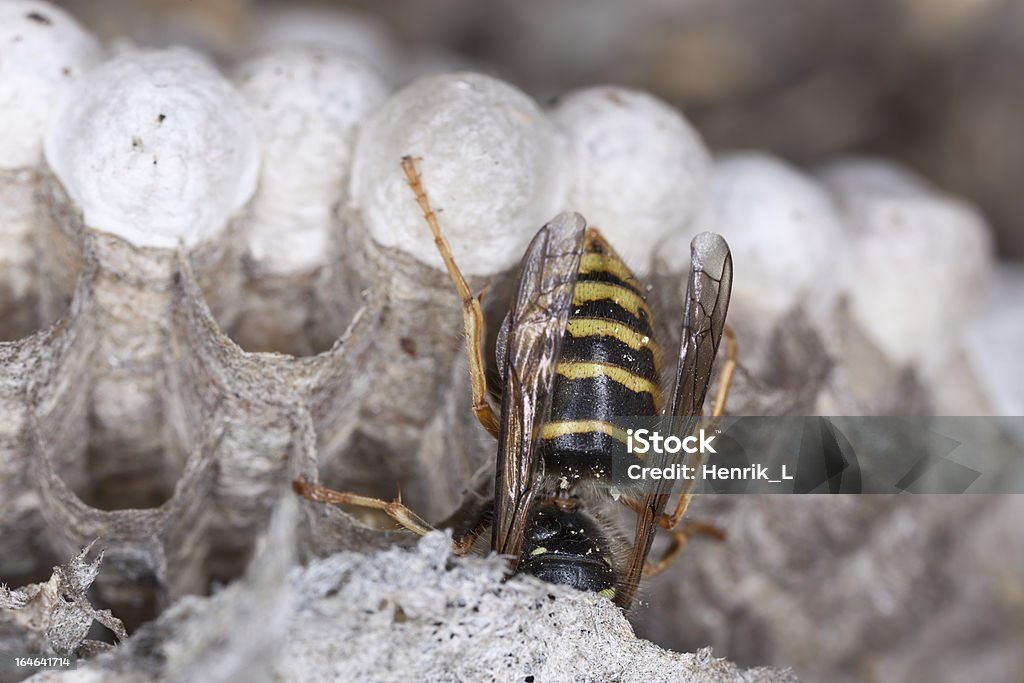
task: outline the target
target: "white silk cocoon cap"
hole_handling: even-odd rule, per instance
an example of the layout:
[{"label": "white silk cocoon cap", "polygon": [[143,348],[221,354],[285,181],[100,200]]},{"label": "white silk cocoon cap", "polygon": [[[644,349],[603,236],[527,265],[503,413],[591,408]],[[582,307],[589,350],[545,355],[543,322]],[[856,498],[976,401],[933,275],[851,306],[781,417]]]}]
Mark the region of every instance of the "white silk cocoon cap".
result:
[{"label": "white silk cocoon cap", "polygon": [[421,79],[396,94],[365,124],[356,149],[352,173],[351,201],[374,240],[382,246],[398,248],[439,269],[445,267],[400,166],[403,155],[418,156],[423,184],[456,259],[465,274],[492,276],[518,263],[531,237],[564,207],[566,183],[565,142],[533,100],[513,86],[479,74],[452,74]]},{"label": "white silk cocoon cap", "polygon": [[83,213],[87,226],[120,236],[137,246],[173,248],[180,243],[190,248],[215,236],[225,227],[228,218],[253,195],[259,168],[259,149],[240,95],[204,57],[185,48],[126,52],[95,68],[65,96],[50,126],[44,147],[47,161]]}]

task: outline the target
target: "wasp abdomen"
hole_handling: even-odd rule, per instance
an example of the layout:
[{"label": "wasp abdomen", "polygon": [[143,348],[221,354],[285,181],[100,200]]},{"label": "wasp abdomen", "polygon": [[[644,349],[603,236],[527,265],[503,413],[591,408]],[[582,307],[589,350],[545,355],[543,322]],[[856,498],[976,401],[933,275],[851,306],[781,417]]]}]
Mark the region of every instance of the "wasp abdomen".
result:
[{"label": "wasp abdomen", "polygon": [[579,590],[592,591],[611,599],[616,597],[616,579],[609,542],[598,524],[574,504],[574,499],[552,499],[537,506],[531,515],[531,520],[524,534],[523,553],[519,567],[520,572],[530,574],[550,583],[569,585]]},{"label": "wasp abdomen", "polygon": [[653,316],[635,276],[595,229],[588,229],[573,295],[573,303],[568,320],[557,365],[549,419],[542,428],[539,449],[548,470],[575,477],[600,478],[609,471],[614,440],[625,441],[625,435],[610,423],[612,416],[655,415],[660,407],[660,365],[659,352],[654,336]]}]

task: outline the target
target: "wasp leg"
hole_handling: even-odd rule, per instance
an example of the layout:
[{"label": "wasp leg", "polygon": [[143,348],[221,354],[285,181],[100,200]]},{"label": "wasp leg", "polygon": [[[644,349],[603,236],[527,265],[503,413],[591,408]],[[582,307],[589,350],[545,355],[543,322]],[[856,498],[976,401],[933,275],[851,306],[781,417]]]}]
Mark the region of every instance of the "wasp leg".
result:
[{"label": "wasp leg", "polygon": [[[644,576],[654,576],[665,570],[681,553],[690,537],[699,534],[706,535],[718,540],[725,540],[726,534],[722,529],[713,523],[701,520],[689,521],[680,528],[673,528],[678,524],[678,520],[673,521],[673,516],[663,513],[659,520],[660,527],[671,531],[673,538],[671,544],[656,563],[646,561],[643,572]],[[618,500],[631,509],[638,512],[642,509],[640,502],[636,499],[628,496],[623,496]],[[687,502],[676,508],[684,512],[690,498],[689,494],[683,494],[679,497]]]},{"label": "wasp leg", "polygon": [[[723,334],[726,345],[726,356],[722,369],[719,387],[712,405],[712,413],[708,421],[707,427],[712,428],[716,425],[717,421],[724,413],[725,405],[737,365],[738,345],[734,333],[730,327],[726,324]],[[674,509],[671,514],[663,513],[659,520],[659,527],[667,529],[674,529],[683,517],[692,497],[691,493],[685,492],[679,495]]]},{"label": "wasp leg", "polygon": [[418,535],[424,535],[434,529],[429,524],[398,500],[388,501],[347,492],[341,492],[308,482],[303,477],[292,481],[292,487],[295,493],[313,501],[331,504],[340,504],[380,510],[384,512],[402,527]]},{"label": "wasp leg", "polygon": [[[673,539],[669,547],[656,563],[646,562],[644,570],[644,576],[653,576],[663,571],[682,551],[691,535],[702,534],[721,540],[725,538],[725,532],[712,523],[700,520],[688,522],[679,529],[675,529],[683,517],[692,498],[691,492],[684,492],[679,495],[673,513],[662,513],[658,520],[658,526],[672,532]],[[723,414],[727,398],[737,364],[738,346],[734,332],[727,324],[723,332],[726,344],[726,358],[722,368],[721,379],[718,390],[712,405],[712,414],[708,421],[712,427]],[[640,501],[630,496],[621,496],[619,501],[639,514],[644,510]]]},{"label": "wasp leg", "polygon": [[[421,536],[435,529],[405,505],[400,500],[388,501],[347,492],[341,492],[308,482],[303,477],[292,481],[293,491],[303,497],[317,502],[348,505],[380,510],[405,529]],[[453,538],[453,552],[460,555],[468,553],[477,537],[486,529],[490,520],[486,520],[459,537]]]},{"label": "wasp leg", "polygon": [[738,344],[735,334],[729,325],[724,325],[723,334],[726,345],[726,357],[722,367],[720,384],[712,406],[712,420],[716,420],[723,415],[730,388],[737,365],[738,351]]},{"label": "wasp leg", "polygon": [[643,574],[648,577],[658,575],[667,568],[680,554],[691,536],[702,534],[710,536],[718,540],[724,540],[726,534],[719,527],[707,522],[697,520],[688,522],[678,529],[673,530],[673,540],[662,556],[656,563],[646,562],[644,567]]},{"label": "wasp leg", "polygon": [[488,514],[481,516],[472,527],[453,539],[453,548],[455,553],[459,555],[464,555],[469,553],[478,537],[489,529],[491,524],[491,516]]},{"label": "wasp leg", "polygon": [[413,192],[434,237],[435,244],[443,260],[461,301],[462,307],[471,382],[474,413],[482,426],[496,438],[500,432],[500,421],[486,398],[488,393],[485,366],[483,358],[484,322],[481,305],[483,292],[474,297],[453,256],[450,247],[439,226],[436,215],[429,202],[414,157],[407,156],[402,159],[401,165],[409,185]]}]

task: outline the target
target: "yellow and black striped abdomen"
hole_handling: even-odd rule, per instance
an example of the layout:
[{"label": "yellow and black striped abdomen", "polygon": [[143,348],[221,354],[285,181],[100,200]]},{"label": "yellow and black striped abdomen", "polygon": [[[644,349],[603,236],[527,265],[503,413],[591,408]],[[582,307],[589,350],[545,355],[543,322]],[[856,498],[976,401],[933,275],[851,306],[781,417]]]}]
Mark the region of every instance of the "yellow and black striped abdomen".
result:
[{"label": "yellow and black striped abdomen", "polygon": [[542,426],[539,452],[544,459],[546,471],[570,478],[600,478],[609,471],[614,438],[624,442],[626,436],[611,426],[611,417],[656,415],[660,407],[660,357],[654,334],[654,322],[639,282],[595,228],[587,231],[570,313],[557,366],[549,420]]}]

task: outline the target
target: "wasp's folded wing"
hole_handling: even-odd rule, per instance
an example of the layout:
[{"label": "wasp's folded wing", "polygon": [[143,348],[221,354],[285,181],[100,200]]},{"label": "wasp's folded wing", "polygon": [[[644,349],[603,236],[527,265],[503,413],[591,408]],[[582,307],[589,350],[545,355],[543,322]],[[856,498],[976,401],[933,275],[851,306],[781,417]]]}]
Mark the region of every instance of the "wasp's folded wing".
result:
[{"label": "wasp's folded wing", "polygon": [[562,213],[542,228],[533,240],[524,255],[504,334],[503,371],[505,382],[502,404],[502,417],[495,487],[495,502],[492,547],[495,551],[517,558],[536,480],[541,474],[537,453],[539,431],[548,411],[561,342],[572,303],[573,290],[582,252],[585,221],[576,213]]},{"label": "wasp's folded wing", "polygon": [[[727,244],[720,235],[706,232],[696,236],[691,243],[691,263],[674,388],[667,412],[669,431],[680,436],[692,433],[700,414],[711,378],[713,366],[724,328],[731,292],[733,273],[731,253]],[[620,592],[624,605],[630,602],[652,542],[656,526],[671,494],[671,480],[661,480],[645,493],[641,499],[630,562],[624,580],[625,590]],[[670,463],[651,463],[655,466],[662,466]]]},{"label": "wasp's folded wing", "polygon": [[696,236],[691,245],[691,267],[674,392],[669,411],[670,415],[691,417],[699,415],[711,377],[713,365],[723,333],[731,292],[733,274],[731,253],[727,244],[719,234],[705,232]]}]

